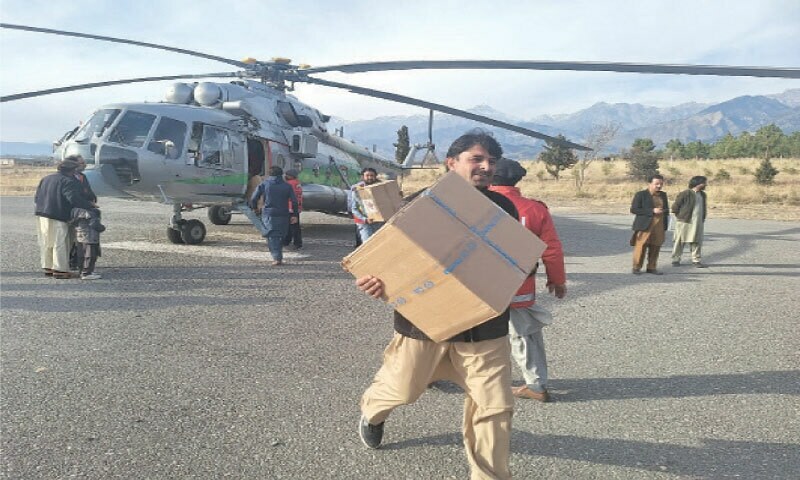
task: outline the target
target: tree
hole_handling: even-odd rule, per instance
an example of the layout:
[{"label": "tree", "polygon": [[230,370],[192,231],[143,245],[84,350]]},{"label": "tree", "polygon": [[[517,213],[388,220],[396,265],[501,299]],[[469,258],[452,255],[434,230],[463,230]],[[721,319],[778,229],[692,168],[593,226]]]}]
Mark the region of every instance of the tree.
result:
[{"label": "tree", "polygon": [[704,159],[708,159],[710,151],[710,146],[701,142],[700,140],[696,140],[688,143],[684,147],[684,154],[685,158]]},{"label": "tree", "polygon": [[763,155],[766,159],[776,154],[777,147],[779,146],[784,135],[781,129],[774,124],[770,124],[760,128],[755,134],[753,138],[757,149],[755,153],[759,156]]},{"label": "tree", "polygon": [[627,155],[629,168],[628,171],[629,175],[637,179],[645,180],[652,175],[659,173],[658,157],[655,151],[655,146],[652,140],[648,138],[639,138],[634,141],[630,150]]},{"label": "tree", "polygon": [[[555,144],[548,141],[545,146],[545,150],[539,154],[539,159],[545,163],[545,170],[557,180],[559,180],[560,172],[574,166],[578,160],[574,152],[568,148],[564,147],[559,144]],[[566,142],[566,137],[559,135],[555,138]]]},{"label": "tree", "polygon": [[771,185],[774,181],[774,177],[780,172],[774,168],[770,161],[770,157],[765,157],[759,167],[754,174],[756,183],[763,185]]},{"label": "tree", "polygon": [[395,158],[397,163],[403,163],[408,155],[410,148],[410,139],[407,125],[406,127],[404,124],[397,132],[398,139],[396,143],[392,144],[396,147]]},{"label": "tree", "polygon": [[683,152],[684,146],[682,142],[678,139],[671,139],[666,143],[665,148],[665,153],[671,161],[677,158],[679,159],[684,158]]},{"label": "tree", "polygon": [[575,167],[575,180],[577,189],[581,191],[586,179],[586,171],[590,163],[597,159],[602,150],[609,144],[617,134],[621,127],[619,123],[609,121],[603,124],[597,124],[593,125],[588,135],[584,141],[583,144],[593,150],[583,152]]}]

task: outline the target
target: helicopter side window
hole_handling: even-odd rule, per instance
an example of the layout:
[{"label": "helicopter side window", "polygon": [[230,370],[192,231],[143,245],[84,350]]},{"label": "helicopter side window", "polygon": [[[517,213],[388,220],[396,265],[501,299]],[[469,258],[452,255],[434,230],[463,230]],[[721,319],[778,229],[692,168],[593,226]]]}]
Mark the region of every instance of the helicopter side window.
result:
[{"label": "helicopter side window", "polygon": [[109,135],[108,141],[117,143],[121,145],[138,148],[142,147],[155,120],[155,115],[148,114],[129,110],[123,116]]},{"label": "helicopter side window", "polygon": [[114,121],[120,113],[120,109],[102,109],[94,113],[91,118],[80,127],[75,135],[75,141],[79,142],[83,142],[90,139],[94,136],[101,136],[106,128],[108,128]]},{"label": "helicopter side window", "polygon": [[227,131],[208,125],[204,125],[200,149],[199,159],[197,165],[201,167],[223,169],[233,169],[234,146]]},{"label": "helicopter side window", "polygon": [[[170,159],[177,159],[182,153],[187,130],[187,126],[184,122],[167,117],[161,117],[157,127],[153,136],[153,140],[148,144],[148,150],[158,154],[164,155]],[[172,145],[167,149],[168,141]]]}]

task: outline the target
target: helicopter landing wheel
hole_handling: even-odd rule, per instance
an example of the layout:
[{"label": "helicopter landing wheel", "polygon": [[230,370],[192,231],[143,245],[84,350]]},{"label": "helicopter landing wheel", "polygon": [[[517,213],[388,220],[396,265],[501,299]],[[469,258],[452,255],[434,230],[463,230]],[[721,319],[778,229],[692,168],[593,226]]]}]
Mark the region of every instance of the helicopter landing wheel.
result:
[{"label": "helicopter landing wheel", "polygon": [[167,227],[167,237],[170,242],[174,244],[183,244],[184,242],[181,236],[181,231],[171,227]]},{"label": "helicopter landing wheel", "polygon": [[192,245],[201,243],[205,237],[206,233],[206,229],[204,225],[200,220],[192,219],[185,222],[181,227],[180,235],[184,243]]},{"label": "helicopter landing wheel", "polygon": [[217,225],[227,225],[231,220],[232,216],[230,208],[223,205],[212,205],[208,210],[208,217],[212,224]]}]

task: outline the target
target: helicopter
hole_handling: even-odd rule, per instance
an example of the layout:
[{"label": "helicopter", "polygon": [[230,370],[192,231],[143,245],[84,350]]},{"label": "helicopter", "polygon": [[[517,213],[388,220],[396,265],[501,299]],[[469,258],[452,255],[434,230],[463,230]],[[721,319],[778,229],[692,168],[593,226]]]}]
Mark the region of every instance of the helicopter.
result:
[{"label": "helicopter", "polygon": [[[199,244],[205,239],[206,227],[199,219],[184,219],[181,212],[207,207],[209,220],[215,225],[229,224],[233,212],[243,213],[260,230],[262,222],[248,204],[249,195],[270,166],[296,170],[303,189],[304,209],[345,216],[350,186],[358,181],[362,168],[371,167],[390,180],[415,167],[415,153],[424,148],[426,159],[435,158],[431,132],[434,111],[465,118],[572,149],[590,150],[585,146],[478,114],[398,94],[331,81],[313,75],[328,72],[354,73],[397,70],[455,69],[497,69],[603,71],[639,73],[800,78],[800,69],[790,68],[627,63],[491,60],[444,60],[373,62],[312,67],[283,58],[261,61],[251,58],[240,61],[190,50],[134,40],[30,26],[0,23],[1,28],[127,44],[213,60],[237,67],[238,71],[134,78],[91,83],[0,96],[1,103],[46,95],[130,83],[176,80],[160,103],[120,103],[101,106],[85,121],[54,143],[54,159],[61,160],[72,155],[81,155],[87,162],[86,174],[97,194],[173,204],[173,212],[165,233],[172,243]],[[314,84],[428,109],[430,113],[428,143],[413,146],[403,163],[390,160],[327,129],[330,117],[291,95],[296,83]],[[204,81],[210,78],[234,78],[227,83]]]}]

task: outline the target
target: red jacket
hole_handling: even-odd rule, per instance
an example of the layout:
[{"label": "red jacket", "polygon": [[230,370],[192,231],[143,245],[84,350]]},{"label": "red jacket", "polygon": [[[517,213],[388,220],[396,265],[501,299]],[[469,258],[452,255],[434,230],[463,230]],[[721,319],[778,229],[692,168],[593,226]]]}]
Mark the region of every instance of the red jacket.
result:
[{"label": "red jacket", "polygon": [[[286,181],[292,188],[296,196],[298,205],[298,213],[302,211],[302,206],[303,202],[302,197],[302,187],[298,179],[286,180]],[[291,201],[289,203],[289,209],[290,213],[293,213]]]},{"label": "red jacket", "polygon": [[[566,283],[563,248],[548,209],[544,203],[536,200],[526,198],[521,195],[519,188],[511,186],[491,186],[490,190],[500,193],[510,199],[518,210],[520,221],[523,225],[545,242],[547,247],[541,257],[546,269],[547,285]],[[525,280],[512,301],[511,308],[526,307],[535,304],[535,275],[531,275]]]}]

